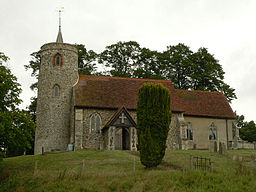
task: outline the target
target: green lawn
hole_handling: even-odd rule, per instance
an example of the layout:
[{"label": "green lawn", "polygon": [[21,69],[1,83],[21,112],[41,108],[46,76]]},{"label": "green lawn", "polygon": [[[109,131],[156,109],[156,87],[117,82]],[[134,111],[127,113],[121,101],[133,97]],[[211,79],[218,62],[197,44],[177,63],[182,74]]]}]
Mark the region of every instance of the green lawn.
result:
[{"label": "green lawn", "polygon": [[[233,155],[241,155],[245,159],[249,160],[252,151],[248,150],[238,150],[228,151],[225,156],[207,151],[189,150],[191,151],[167,150],[164,163],[153,169],[147,170],[140,164],[138,153],[131,153],[124,151],[82,151],[61,153],[55,154],[28,156],[23,156],[4,159],[2,165],[4,169],[0,176],[1,182],[0,191],[34,191],[38,192],[43,191],[136,191],[214,191],[218,192],[225,191],[256,191],[256,171],[250,167],[250,162],[245,162],[243,165],[237,161],[232,160]],[[214,155],[214,172],[195,170],[191,171],[189,168],[189,159],[191,154],[195,156],[209,157]],[[35,170],[36,161],[38,169]],[[135,160],[135,172],[134,169],[134,158]],[[83,165],[84,160],[84,169]]]}]

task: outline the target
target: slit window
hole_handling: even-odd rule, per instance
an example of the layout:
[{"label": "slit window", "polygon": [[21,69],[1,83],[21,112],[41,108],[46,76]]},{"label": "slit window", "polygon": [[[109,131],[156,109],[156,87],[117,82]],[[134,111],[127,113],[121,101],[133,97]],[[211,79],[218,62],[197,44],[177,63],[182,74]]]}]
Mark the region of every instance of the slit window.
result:
[{"label": "slit window", "polygon": [[58,52],[53,58],[53,65],[59,67],[63,66],[62,65],[62,61],[63,63],[62,58],[62,57]]},{"label": "slit window", "polygon": [[54,95],[55,97],[59,96],[60,92],[60,89],[58,85],[55,85],[54,88]]},{"label": "slit window", "polygon": [[56,66],[60,66],[60,59],[61,59],[59,55],[57,55],[55,59],[55,62]]}]

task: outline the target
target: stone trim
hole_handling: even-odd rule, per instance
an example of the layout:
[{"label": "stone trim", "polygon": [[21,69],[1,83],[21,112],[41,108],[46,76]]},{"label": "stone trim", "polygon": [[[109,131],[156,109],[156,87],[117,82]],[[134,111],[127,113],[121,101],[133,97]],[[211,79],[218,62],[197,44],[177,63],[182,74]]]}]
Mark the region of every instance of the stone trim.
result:
[{"label": "stone trim", "polygon": [[130,127],[130,150],[133,151],[137,151],[137,131],[135,127]]},{"label": "stone trim", "polygon": [[116,127],[112,126],[110,128],[109,126],[108,133],[108,150],[115,150],[115,128]]},{"label": "stone trim", "polygon": [[[52,61],[53,67],[60,68],[63,66],[63,56],[58,52],[52,57]],[[60,57],[60,62],[58,66],[56,63],[56,61],[57,57]]]}]

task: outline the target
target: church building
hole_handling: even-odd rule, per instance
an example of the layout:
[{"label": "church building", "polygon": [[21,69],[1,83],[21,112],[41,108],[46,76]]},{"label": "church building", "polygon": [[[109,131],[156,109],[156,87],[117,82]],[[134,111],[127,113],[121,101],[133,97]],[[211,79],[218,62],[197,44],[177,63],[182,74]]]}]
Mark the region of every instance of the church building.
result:
[{"label": "church building", "polygon": [[48,43],[42,46],[40,52],[41,61],[40,64],[38,86],[37,117],[37,126],[35,140],[35,154],[41,154],[42,152],[63,151],[67,150],[69,146],[75,150],[90,149],[113,150],[137,150],[136,113],[138,94],[139,88],[145,83],[161,83],[170,90],[172,116],[171,118],[170,129],[166,143],[168,148],[175,149],[211,149],[218,143],[223,143],[228,148],[230,143],[234,143],[238,137],[238,133],[235,121],[236,117],[223,93],[217,92],[181,90],[177,89],[176,90],[171,80],[141,79],[104,76],[82,75],[78,75],[78,52],[75,46],[67,43],[63,43],[61,32],[59,29],[57,41],[52,43]]}]

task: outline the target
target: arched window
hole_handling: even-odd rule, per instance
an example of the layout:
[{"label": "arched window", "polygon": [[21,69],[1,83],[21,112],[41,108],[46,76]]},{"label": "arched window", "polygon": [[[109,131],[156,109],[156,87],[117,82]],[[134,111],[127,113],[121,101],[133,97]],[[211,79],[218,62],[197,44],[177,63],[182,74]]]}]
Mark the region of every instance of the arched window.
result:
[{"label": "arched window", "polygon": [[209,140],[217,140],[217,128],[214,123],[211,123],[210,127],[209,128]]},{"label": "arched window", "polygon": [[100,130],[101,124],[101,120],[99,114],[95,113],[91,116],[90,121],[90,130],[91,134],[93,132],[99,132]]},{"label": "arched window", "polygon": [[57,55],[55,59],[55,62],[56,66],[60,66],[60,61],[61,59],[59,55]]},{"label": "arched window", "polygon": [[59,85],[54,85],[53,90],[55,98],[56,97],[60,95],[60,89]]},{"label": "arched window", "polygon": [[187,126],[187,132],[186,130],[187,134],[187,139],[189,140],[193,140],[193,133],[192,124],[189,122]]},{"label": "arched window", "polygon": [[61,54],[57,53],[53,58],[53,65],[59,67],[61,67],[63,62],[62,63],[62,58]]}]

